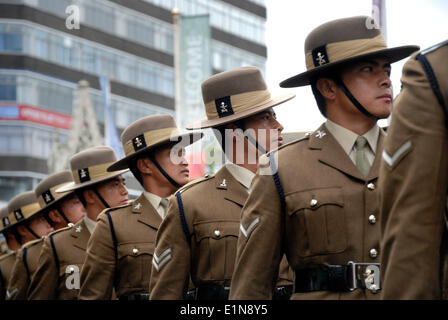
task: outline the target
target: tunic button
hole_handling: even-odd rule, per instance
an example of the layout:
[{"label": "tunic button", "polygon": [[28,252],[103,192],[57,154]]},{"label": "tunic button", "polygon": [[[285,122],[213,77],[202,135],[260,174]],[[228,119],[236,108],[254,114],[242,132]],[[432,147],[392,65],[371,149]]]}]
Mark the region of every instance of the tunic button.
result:
[{"label": "tunic button", "polygon": [[140,251],[136,248],[135,247],[132,251],[134,255],[138,255],[136,254]]},{"label": "tunic button", "polygon": [[375,187],[374,183],[369,183],[367,186],[368,189],[370,190],[374,190],[375,188]]},{"label": "tunic button", "polygon": [[376,249],[371,249],[369,253],[371,258],[376,258],[378,255],[378,253]]},{"label": "tunic button", "polygon": [[368,219],[370,223],[370,224],[374,224],[376,223],[376,219],[375,214],[374,216],[373,214],[369,216]]},{"label": "tunic button", "polygon": [[218,238],[220,236],[220,232],[217,228],[214,232],[214,233]]},{"label": "tunic button", "polygon": [[313,207],[317,205],[318,201],[316,199],[312,199],[310,202],[311,207]]}]

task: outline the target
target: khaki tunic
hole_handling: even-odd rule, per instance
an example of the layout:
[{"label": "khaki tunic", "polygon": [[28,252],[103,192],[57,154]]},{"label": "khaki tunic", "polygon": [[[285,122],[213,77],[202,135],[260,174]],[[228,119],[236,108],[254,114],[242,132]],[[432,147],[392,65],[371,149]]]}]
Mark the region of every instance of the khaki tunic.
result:
[{"label": "khaki tunic", "polygon": [[32,277],[37,269],[40,254],[44,238],[40,238],[29,242],[22,246],[22,247],[18,252],[11,274],[8,286],[8,290],[11,295],[9,299],[12,300],[23,300],[27,299],[27,292]]},{"label": "khaki tunic", "polygon": [[[184,299],[189,286],[190,276],[194,287],[213,284],[217,285],[230,286],[233,272],[241,214],[241,210],[248,196],[248,192],[231,174],[224,165],[216,174],[192,182],[180,190],[188,229],[193,234],[190,244],[182,227],[178,205],[175,197],[171,197],[167,214],[160,227],[157,239],[151,278],[151,299]],[[285,262],[281,285],[291,284],[291,279],[288,275],[288,266]]]},{"label": "khaki tunic", "polygon": [[151,265],[155,244],[156,233],[162,220],[155,208],[149,202],[143,194],[131,204],[107,210],[111,216],[117,241],[117,260],[115,256],[115,247],[112,237],[110,224],[107,216],[104,212],[100,214],[94,231],[88,245],[86,260],[81,273],[81,287],[79,299],[111,299],[113,295],[113,287],[118,297],[136,294],[148,293],[151,270]]},{"label": "khaki tunic", "polygon": [[[380,230],[378,222],[370,224],[368,216],[375,215],[378,221],[379,208],[377,183],[384,132],[380,131],[376,155],[368,176],[365,179],[339,144],[323,124],[318,130],[307,137],[279,148],[278,153],[278,173],[286,200],[286,209],[283,213],[279,194],[271,174],[259,174],[269,172],[269,160],[265,157],[261,158],[258,172],[252,184],[252,191],[245,205],[242,215],[242,227],[251,232],[246,231],[247,235],[240,233],[236,263],[230,295],[230,299],[270,299],[280,260],[285,252],[292,269],[311,268],[321,264],[334,264],[345,265],[350,261],[357,262],[378,263],[380,258],[370,256],[370,250],[375,249],[379,253]],[[320,291],[293,294],[292,299],[378,299],[379,295],[363,289],[357,289],[351,292],[340,292]]]},{"label": "khaki tunic", "polygon": [[[384,148],[388,161],[383,161],[381,167],[381,181],[383,249],[382,261],[383,299],[434,299],[447,298],[447,254],[448,243],[446,239],[445,215],[448,181],[448,158],[447,129],[445,125],[445,116],[441,106],[438,102],[420,62],[413,55],[404,66],[402,77],[402,90],[395,102],[392,118]],[[446,105],[448,101],[448,45],[446,44],[438,49],[426,54],[436,76]]]},{"label": "khaki tunic", "polygon": [[10,252],[10,253],[2,255],[0,258],[0,301],[5,300],[8,295],[7,294],[8,283],[16,258],[16,252]]},{"label": "khaki tunic", "polygon": [[[73,226],[57,230],[45,238],[42,248],[41,255],[36,272],[32,278],[28,293],[28,299],[33,300],[76,300],[79,291],[76,287],[76,282],[79,277],[79,273],[83,264],[88,241],[90,234],[84,222],[83,218]],[[57,259],[51,246],[50,237],[53,238]],[[57,260],[60,263],[58,268]]]}]

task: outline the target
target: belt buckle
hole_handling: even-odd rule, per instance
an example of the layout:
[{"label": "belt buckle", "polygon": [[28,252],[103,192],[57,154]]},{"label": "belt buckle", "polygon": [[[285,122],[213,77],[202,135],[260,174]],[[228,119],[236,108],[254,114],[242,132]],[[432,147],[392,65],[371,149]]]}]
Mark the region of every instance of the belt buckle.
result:
[{"label": "belt buckle", "polygon": [[[349,261],[348,264],[350,270],[352,274],[351,277],[352,284],[349,290],[353,291],[356,289],[364,287],[374,293],[381,289],[380,284],[380,263],[356,263],[352,261]],[[363,279],[359,279],[364,285],[358,286],[358,273],[359,267],[365,267],[365,271],[362,273]]]}]

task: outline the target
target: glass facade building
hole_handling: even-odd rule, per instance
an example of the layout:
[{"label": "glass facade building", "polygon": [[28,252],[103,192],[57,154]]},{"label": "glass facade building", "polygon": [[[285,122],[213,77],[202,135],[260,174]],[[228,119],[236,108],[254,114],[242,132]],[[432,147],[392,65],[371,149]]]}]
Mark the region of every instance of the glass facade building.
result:
[{"label": "glass facade building", "polygon": [[[241,66],[252,65],[259,67],[264,73],[267,56],[265,41],[266,10],[264,0],[143,0],[137,1],[115,0],[0,0],[0,206],[6,204],[14,195],[31,189],[48,174],[47,159],[56,142],[62,143],[68,138],[68,129],[7,114],[23,107],[71,117],[78,80],[84,79],[90,82],[90,95],[101,130],[104,122],[104,100],[99,86],[98,77],[107,77],[111,84],[111,110],[119,133],[132,122],[147,115],[165,113],[175,116],[175,93],[173,28],[171,10],[177,7],[182,15],[209,14],[212,31],[211,52],[212,69],[214,73]],[[70,12],[66,10],[72,5],[78,6],[80,15],[80,29],[69,29],[65,24]],[[138,189],[138,183],[127,184]]]}]

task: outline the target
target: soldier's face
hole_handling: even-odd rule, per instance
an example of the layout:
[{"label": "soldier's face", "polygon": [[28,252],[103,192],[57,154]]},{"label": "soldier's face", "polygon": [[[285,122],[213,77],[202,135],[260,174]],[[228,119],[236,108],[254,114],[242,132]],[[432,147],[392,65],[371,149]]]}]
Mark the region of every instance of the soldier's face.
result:
[{"label": "soldier's face", "polygon": [[84,217],[86,213],[86,211],[84,207],[81,202],[76,195],[72,194],[74,195],[69,196],[60,202],[60,207],[64,214],[70,222],[75,224],[76,223]]},{"label": "soldier's face", "polygon": [[[390,114],[392,106],[393,98],[392,84],[390,79],[391,67],[389,62],[384,58],[373,58],[368,60],[359,62],[348,67],[342,71],[342,80],[354,97],[372,114],[380,118],[387,118]],[[360,113],[340,89],[337,93],[342,104],[346,112]]]},{"label": "soldier's face", "polygon": [[53,231],[53,229],[47,221],[42,215],[37,216],[39,217],[35,217],[31,219],[29,223],[29,227],[40,237],[44,236]]},{"label": "soldier's face", "polygon": [[125,183],[125,179],[119,176],[100,184],[97,189],[103,198],[109,205],[110,207],[114,207],[124,205],[128,203],[129,199],[128,191]]},{"label": "soldier's face", "polygon": [[[188,162],[185,157],[185,148],[173,148],[174,145],[169,145],[164,147],[158,148],[155,152],[155,158],[161,167],[165,170],[167,174],[179,184],[184,185],[189,182],[189,175]],[[154,165],[153,176],[160,181],[164,182],[169,183],[166,179]],[[171,159],[172,153],[174,154],[173,160]]]},{"label": "soldier's face", "polygon": [[5,238],[7,242],[8,248],[11,250],[16,250],[20,248],[21,246],[17,241],[15,237],[12,232],[8,231],[6,231],[5,233],[4,231]]},{"label": "soldier's face", "polygon": [[284,128],[277,120],[276,115],[272,108],[245,119],[244,122],[244,126],[245,130],[252,129],[256,133],[256,137],[257,141],[265,150],[269,151],[278,147],[283,144],[283,138],[281,134]]}]

